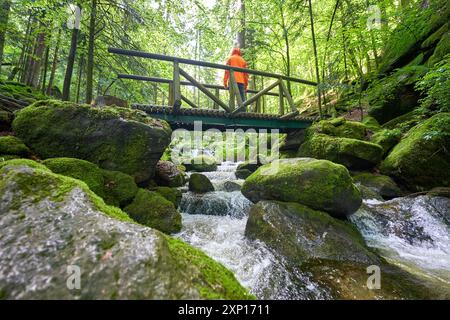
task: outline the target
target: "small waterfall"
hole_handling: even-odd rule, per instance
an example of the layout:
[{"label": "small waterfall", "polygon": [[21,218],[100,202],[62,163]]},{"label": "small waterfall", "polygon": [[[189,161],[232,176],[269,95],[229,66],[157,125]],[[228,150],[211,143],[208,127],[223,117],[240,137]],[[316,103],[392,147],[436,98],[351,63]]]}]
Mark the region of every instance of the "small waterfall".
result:
[{"label": "small waterfall", "polygon": [[183,218],[183,229],[177,236],[188,243],[202,250],[211,257],[233,271],[237,279],[259,299],[325,299],[330,296],[324,289],[320,288],[305,275],[297,270],[288,269],[284,261],[270,250],[261,242],[248,240],[245,236],[245,229],[251,202],[244,197],[240,191],[223,192],[223,187],[226,182],[244,183],[236,179],[235,174],[238,163],[225,162],[218,166],[217,171],[204,173],[211,181],[218,191],[200,195],[189,192],[184,193],[179,209]]},{"label": "small waterfall", "polygon": [[378,250],[388,261],[416,274],[442,282],[450,286],[450,201],[446,198],[423,196],[414,198],[404,197],[385,202],[374,200],[366,200],[363,205],[350,219],[357,227],[365,239],[368,245]]}]

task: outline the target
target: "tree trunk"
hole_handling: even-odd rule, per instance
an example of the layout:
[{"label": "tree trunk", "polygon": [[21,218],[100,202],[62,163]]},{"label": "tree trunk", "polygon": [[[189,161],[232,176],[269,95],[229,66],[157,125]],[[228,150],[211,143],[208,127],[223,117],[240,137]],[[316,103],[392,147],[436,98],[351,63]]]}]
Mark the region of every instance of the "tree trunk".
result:
[{"label": "tree trunk", "polygon": [[11,4],[10,0],[0,0],[0,75],[1,73],[1,67],[3,62],[4,46],[5,46],[6,32],[8,25],[9,19],[9,15]]},{"label": "tree trunk", "polygon": [[27,74],[25,83],[30,86],[34,88],[38,88],[38,84],[40,75],[41,67],[46,45],[45,43],[46,35],[44,24],[40,22],[39,31],[37,36],[35,48],[32,56],[30,62],[29,67],[27,71]]},{"label": "tree trunk", "polygon": [[50,46],[48,45],[45,52],[45,58],[43,68],[43,74],[41,80],[41,85],[40,85],[42,93],[45,93],[47,77],[48,65],[49,60]]},{"label": "tree trunk", "polygon": [[87,61],[86,84],[86,103],[91,103],[93,96],[93,78],[94,60],[95,38],[96,11],[97,9],[97,0],[92,0],[91,5],[91,11],[90,22],[89,33],[88,54]]},{"label": "tree trunk", "polygon": [[51,93],[55,77],[58,61],[58,57],[59,49],[61,41],[61,29],[62,31],[61,27],[58,32],[56,45],[54,50],[53,57],[52,67],[50,75],[49,81],[46,92],[49,96]]},{"label": "tree trunk", "polygon": [[318,87],[317,86],[318,96],[318,103],[319,113],[322,118],[322,106],[320,90],[320,79],[319,66],[317,50],[315,35],[314,26],[314,21],[311,0],[308,0],[309,8],[309,12],[311,24],[312,39],[315,61],[315,67],[317,83]]},{"label": "tree trunk", "polygon": [[72,33],[71,44],[67,61],[66,73],[65,74],[63,89],[62,100],[67,101],[70,99],[70,89],[73,71],[74,64],[76,56],[77,47],[79,31],[77,28],[73,28]]},{"label": "tree trunk", "polygon": [[77,90],[76,99],[76,103],[79,103],[80,99],[81,84],[82,76],[84,65],[85,57],[84,59],[84,54],[82,54],[79,61],[79,71],[77,83]]},{"label": "tree trunk", "polygon": [[237,41],[239,48],[244,49],[246,48],[246,11],[245,0],[239,0],[240,23],[240,26],[239,31],[237,35]]},{"label": "tree trunk", "polygon": [[29,39],[31,39],[31,35],[32,25],[34,23],[34,19],[32,14],[30,14],[28,19],[27,26],[22,48],[21,56],[19,60],[19,67],[20,71],[19,80],[20,82],[24,82],[25,78],[25,69],[26,69],[29,58],[30,48],[32,47],[31,43],[33,42]]}]

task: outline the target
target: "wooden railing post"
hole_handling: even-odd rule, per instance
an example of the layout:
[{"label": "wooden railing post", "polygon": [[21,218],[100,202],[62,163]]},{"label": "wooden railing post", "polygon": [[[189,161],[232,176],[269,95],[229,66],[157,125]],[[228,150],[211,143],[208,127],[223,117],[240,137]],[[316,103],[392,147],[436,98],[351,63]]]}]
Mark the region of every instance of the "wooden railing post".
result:
[{"label": "wooden railing post", "polygon": [[[216,88],[215,91],[215,96],[217,99],[218,101],[220,98],[220,92],[218,88]],[[213,109],[218,110],[219,108],[219,106],[216,101],[212,101],[214,102],[213,107]]]},{"label": "wooden railing post", "polygon": [[173,106],[174,104],[174,88],[173,83],[169,83],[169,106]]},{"label": "wooden railing post", "polygon": [[173,110],[175,113],[178,112],[181,106],[182,102],[181,94],[180,73],[179,61],[174,61],[173,68]]},{"label": "wooden railing post", "polygon": [[280,115],[284,115],[285,112],[284,107],[284,98],[283,83],[283,79],[280,78],[279,81],[280,82],[279,87],[279,111]]}]

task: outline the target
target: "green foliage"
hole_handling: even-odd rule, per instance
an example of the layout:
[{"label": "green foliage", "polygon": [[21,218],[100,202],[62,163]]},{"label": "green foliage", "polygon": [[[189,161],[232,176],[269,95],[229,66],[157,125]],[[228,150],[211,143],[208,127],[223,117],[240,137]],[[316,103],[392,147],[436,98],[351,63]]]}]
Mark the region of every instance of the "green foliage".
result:
[{"label": "green foliage", "polygon": [[439,63],[429,70],[421,80],[416,83],[416,88],[424,93],[425,97],[421,101],[421,112],[431,111],[432,113],[443,112],[450,112],[450,53]]}]

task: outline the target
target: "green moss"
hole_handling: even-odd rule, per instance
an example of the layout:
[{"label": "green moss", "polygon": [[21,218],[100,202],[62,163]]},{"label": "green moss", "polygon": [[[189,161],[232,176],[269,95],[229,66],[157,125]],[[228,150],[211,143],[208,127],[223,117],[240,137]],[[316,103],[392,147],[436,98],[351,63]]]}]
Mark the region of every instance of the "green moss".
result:
[{"label": "green moss", "polygon": [[446,187],[450,185],[450,165],[449,161],[450,139],[450,134],[448,130],[450,127],[450,113],[442,113],[432,117],[424,122],[411,129],[407,134],[391,152],[381,165],[381,171],[385,174],[392,176],[412,190],[423,190],[441,186]]},{"label": "green moss", "polygon": [[152,192],[143,189],[139,189],[132,203],[124,208],[124,211],[128,213],[135,221],[142,224],[159,230],[166,233],[170,233],[179,232],[181,229],[181,216],[176,209],[172,202],[167,200],[157,192]]},{"label": "green moss", "polygon": [[30,150],[29,149],[22,141],[22,140],[14,136],[2,136],[4,137],[0,137],[0,154],[15,155],[26,157],[30,154]]},{"label": "green moss", "polygon": [[190,176],[189,183],[189,190],[193,192],[200,193],[205,193],[214,191],[214,188],[212,184],[208,178],[204,175],[198,173],[194,173]]},{"label": "green moss", "polygon": [[[61,202],[65,200],[67,196],[73,189],[78,188],[86,193],[94,208],[113,218],[123,221],[132,222],[132,220],[122,211],[118,208],[106,205],[102,199],[92,192],[84,182],[68,177],[50,172],[50,170],[44,166],[31,160],[25,160],[21,159],[8,161],[0,165],[0,190],[5,189],[7,184],[13,182],[21,192],[28,196],[33,201],[39,202],[47,198],[55,202]],[[20,208],[20,202],[15,205]]]},{"label": "green moss", "polygon": [[101,197],[105,196],[104,195],[104,182],[103,175],[101,170],[98,166],[87,161],[78,159],[70,158],[53,158],[51,159],[43,160],[43,164],[48,167],[51,171],[55,173],[60,174],[74,178],[80,180],[84,182],[88,185],[91,190]]},{"label": "green moss", "polygon": [[11,97],[19,100],[33,102],[37,100],[44,100],[49,98],[43,94],[38,90],[20,83],[9,81],[0,81],[0,93],[9,97]]},{"label": "green moss", "polygon": [[104,187],[103,191],[105,202],[111,205],[118,206],[122,207],[130,203],[135,196],[138,191],[138,187],[135,182],[133,177],[118,171],[101,170],[103,177]]},{"label": "green moss", "polygon": [[372,131],[376,131],[380,130],[381,126],[380,125],[376,119],[370,116],[365,116],[362,123],[370,130]]},{"label": "green moss", "polygon": [[20,156],[12,155],[0,155],[0,163],[10,160],[14,159],[18,159],[22,158]]},{"label": "green moss", "polygon": [[218,299],[227,300],[240,300],[255,299],[248,291],[241,286],[234,276],[232,272],[210,258],[201,251],[192,247],[177,239],[167,236],[166,237],[170,252],[177,261],[184,261],[189,265],[193,265],[200,271],[202,276],[201,279],[197,279],[197,287],[203,299],[214,300]]},{"label": "green moss", "polygon": [[98,165],[104,169],[124,172],[134,177],[137,183],[144,182],[151,178],[154,172],[154,166],[168,143],[171,135],[171,130],[167,122],[154,119],[149,117],[143,112],[136,110],[110,107],[96,108],[90,106],[52,100],[50,101],[39,101],[30,106],[19,111],[13,123],[13,130],[37,153],[43,158],[62,157],[76,158],[86,160]]},{"label": "green moss", "polygon": [[300,147],[298,151],[298,156],[303,157],[308,157],[327,160],[344,165],[349,168],[354,169],[365,169],[373,167],[381,161],[383,150],[379,145],[364,141],[354,139],[333,137],[322,134],[310,134],[307,139]]},{"label": "green moss", "polygon": [[371,142],[372,142],[379,145],[383,148],[383,155],[387,155],[392,148],[400,141],[402,136],[402,132],[398,129],[388,130],[384,129],[384,130],[379,131],[372,136],[371,138]]},{"label": "green moss", "polygon": [[331,136],[349,138],[363,140],[367,133],[367,129],[365,125],[359,122],[349,121],[343,118],[336,118],[331,120],[323,120],[316,123],[309,129],[315,132],[326,134]]},{"label": "green moss", "polygon": [[35,161],[26,159],[14,159],[5,161],[4,162],[0,161],[0,169],[7,166],[26,166],[31,168],[38,169],[44,171],[51,171],[45,166]]},{"label": "green moss", "polygon": [[175,188],[165,187],[158,187],[153,191],[155,191],[161,195],[166,199],[173,203],[176,208],[178,207],[181,201],[182,195],[181,191]]},{"label": "green moss", "polygon": [[370,173],[360,173],[353,176],[353,180],[370,189],[380,195],[386,199],[391,199],[397,197],[399,197],[402,193],[399,188],[391,178],[387,176],[374,174]]},{"label": "green moss", "polygon": [[433,54],[430,58],[427,63],[428,66],[432,67],[437,63],[444,59],[444,57],[448,54],[450,54],[450,34],[446,32],[442,37],[435,50]]},{"label": "green moss", "polygon": [[299,203],[310,207],[317,210],[325,211],[337,216],[342,216],[352,213],[358,209],[361,203],[361,198],[359,192],[353,183],[348,171],[345,167],[325,160],[307,159],[298,158],[292,159],[277,160],[261,167],[254,173],[246,179],[241,192],[248,198],[255,203],[261,200],[274,200]]}]

